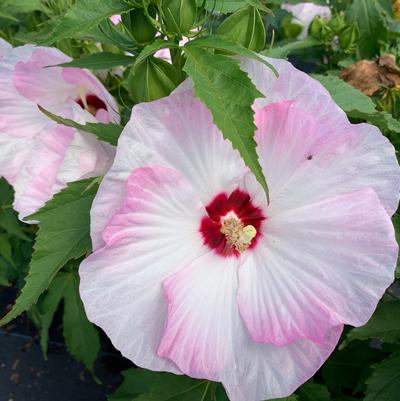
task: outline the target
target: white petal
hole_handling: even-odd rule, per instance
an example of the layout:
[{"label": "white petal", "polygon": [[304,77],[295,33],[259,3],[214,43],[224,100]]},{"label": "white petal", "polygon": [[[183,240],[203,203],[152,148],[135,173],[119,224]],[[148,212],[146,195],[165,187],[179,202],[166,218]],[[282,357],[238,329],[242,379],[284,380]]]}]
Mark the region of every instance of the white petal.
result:
[{"label": "white petal", "polygon": [[104,179],[93,206],[93,212],[96,216],[96,220],[92,218],[92,238],[95,249],[103,244],[100,235],[107,221],[118,208],[124,195],[124,182],[131,171],[140,166],[160,165],[174,168],[186,177],[202,200],[206,204],[212,200],[219,192],[229,192],[236,188],[247,170],[237,151],[234,151],[230,143],[222,138],[221,134],[213,123],[210,113],[202,103],[194,97],[190,90],[149,103],[140,104],[134,107],[131,119],[120,137],[115,161],[110,171]]},{"label": "white petal", "polygon": [[203,252],[202,240],[198,232],[201,204],[185,180],[172,170],[160,167],[158,168],[141,168],[132,173],[127,184],[127,194],[122,207],[109,223],[103,234],[107,245],[87,258],[80,266],[81,285],[80,292],[89,319],[101,327],[122,354],[144,368],[160,371],[164,370],[176,373],[181,372],[172,362],[157,355],[157,349],[163,333],[167,309],[167,303],[163,293],[162,282],[167,276],[180,269]]},{"label": "white petal", "polygon": [[258,342],[272,343],[279,346],[287,345],[300,338],[307,338],[318,343],[322,342],[326,332],[332,327],[342,324],[357,326],[363,325],[369,320],[385,290],[393,280],[398,250],[391,221],[372,189],[340,196],[296,209],[268,218],[264,223],[263,238],[254,250],[246,254],[247,259],[240,268],[238,301],[240,310],[253,339]]}]

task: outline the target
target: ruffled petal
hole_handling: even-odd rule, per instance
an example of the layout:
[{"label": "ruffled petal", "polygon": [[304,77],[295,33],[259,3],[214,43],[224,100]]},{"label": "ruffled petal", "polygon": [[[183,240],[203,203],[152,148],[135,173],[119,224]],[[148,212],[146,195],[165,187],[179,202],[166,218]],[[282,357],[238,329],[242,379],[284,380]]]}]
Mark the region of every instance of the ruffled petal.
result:
[{"label": "ruffled petal", "polygon": [[0,58],[4,57],[7,52],[12,48],[11,44],[4,40],[5,39],[0,38]]},{"label": "ruffled petal", "polygon": [[186,269],[178,272],[164,281],[164,289],[168,302],[168,314],[163,337],[158,352],[161,357],[171,359],[186,374],[192,377],[221,381],[226,370],[230,368],[234,369],[232,355],[235,332],[235,322],[230,321],[225,327],[223,323],[228,315],[232,319],[237,318],[235,299],[235,291],[237,283],[237,275],[238,261],[235,257],[228,258],[220,257],[210,252],[193,261]]},{"label": "ruffled petal", "polygon": [[308,33],[308,29],[313,19],[317,16],[327,19],[331,19],[331,12],[329,6],[320,6],[312,3],[306,2],[295,4],[283,4],[281,8],[292,13],[294,17],[294,23],[299,23],[303,28],[301,32],[298,37],[299,40],[303,40],[307,37]]},{"label": "ruffled petal", "polygon": [[12,186],[15,182],[19,172],[23,164],[33,145],[33,140],[21,137],[15,137],[2,132],[0,132],[0,177],[4,177]]},{"label": "ruffled petal", "polygon": [[14,200],[14,208],[19,214],[20,220],[27,216],[38,210],[45,202],[51,198],[59,169],[65,156],[65,153],[74,136],[74,129],[60,125],[53,128],[42,131],[35,139],[34,143],[21,168],[14,184],[15,195]]},{"label": "ruffled petal", "polygon": [[329,93],[319,82],[303,72],[297,69],[289,62],[285,60],[263,57],[275,67],[279,74],[277,78],[270,68],[259,62],[247,58],[242,59],[241,66],[249,75],[251,79],[258,89],[265,97],[256,100],[255,104],[256,108],[261,108],[268,104],[288,100],[292,101],[306,112],[313,116],[318,123],[327,123],[333,131],[337,126],[341,126],[348,121],[347,117],[343,110],[335,103]]},{"label": "ruffled petal", "polygon": [[[0,131],[14,136],[32,138],[45,127],[49,120],[43,113],[39,112],[36,105],[29,100],[25,98],[18,92],[13,83],[12,74],[14,65],[17,61],[16,59],[13,65],[12,60],[16,56],[10,57],[15,49],[8,51],[7,57],[0,59],[0,112],[1,116],[0,121]],[[26,54],[23,55],[28,58]]]},{"label": "ruffled petal", "polygon": [[107,245],[96,251],[80,265],[81,286],[80,291],[89,319],[104,329],[116,347],[137,365],[154,370],[164,370],[179,373],[179,369],[169,360],[160,358],[156,352],[162,336],[167,309],[167,304],[162,287],[163,280],[200,255],[204,250],[198,230],[198,224],[201,214],[201,202],[195,195],[191,187],[176,171],[162,167],[136,169],[128,178],[125,200],[122,207],[109,223],[103,233]]},{"label": "ruffled petal", "polygon": [[315,374],[336,347],[344,326],[337,326],[328,332],[322,345],[317,345],[311,341],[300,340],[284,347],[278,347],[268,344],[259,344],[243,337],[243,329],[234,333],[241,340],[237,340],[236,358],[243,358],[238,366],[230,367],[236,379],[223,382],[225,388],[231,401],[247,401],[252,400],[259,401],[292,396],[294,391]]},{"label": "ruffled petal", "polygon": [[239,272],[239,285],[238,300],[241,314],[254,341],[284,346],[304,337],[318,343],[322,343],[328,330],[332,327],[342,324],[357,326],[365,324],[371,316],[384,292],[393,280],[398,250],[391,221],[373,190],[363,190],[298,208],[267,219],[264,224],[264,238],[242,265]]},{"label": "ruffled petal", "polygon": [[130,172],[138,167],[160,165],[176,169],[192,184],[195,191],[206,205],[217,194],[221,192],[229,193],[237,187],[239,182],[247,170],[237,151],[234,151],[230,143],[223,138],[220,132],[214,124],[210,113],[202,103],[194,97],[191,90],[152,102],[136,105],[133,110],[131,119],[120,137],[115,161],[110,171],[104,179],[93,207],[92,230],[92,241],[95,249],[103,244],[100,234],[111,215],[116,212],[125,194],[125,181]]},{"label": "ruffled petal", "polygon": [[75,86],[79,90],[80,87],[84,87],[86,94],[93,94],[103,101],[107,109],[107,116],[101,111],[99,121],[104,122],[111,122],[118,123],[120,122],[119,109],[117,103],[113,97],[106,89],[103,85],[95,76],[84,69],[74,68],[62,68],[62,76],[65,82]]},{"label": "ruffled petal", "polygon": [[278,347],[268,344],[257,344],[250,338],[239,314],[236,298],[238,258],[223,258],[208,253],[191,262],[187,268],[172,275],[164,281],[164,288],[168,301],[168,315],[162,340],[158,352],[161,357],[170,359],[179,367],[182,372],[192,377],[201,378],[222,382],[228,391],[231,401],[261,400],[286,396],[290,394],[300,385],[315,373],[336,345],[341,332],[341,326],[328,331],[320,346],[304,339],[285,347]]},{"label": "ruffled petal", "polygon": [[257,152],[271,192],[270,214],[276,214],[286,210],[341,194],[368,188],[373,188],[388,213],[393,214],[397,208],[400,191],[400,170],[395,153],[395,149],[376,127],[366,124],[355,124],[346,123],[334,129],[329,125],[296,105],[293,101],[285,101],[266,106],[256,111],[256,123],[257,127],[256,140],[258,144]]},{"label": "ruffled petal", "polygon": [[[19,213],[21,219],[36,211],[56,193],[65,187],[68,183],[86,178],[104,175],[111,165],[115,154],[115,147],[100,141],[94,135],[81,132],[70,127],[51,124],[33,139],[29,140],[32,146],[20,155],[21,163],[14,182],[15,196],[14,207]],[[82,124],[85,120],[94,121],[93,116],[83,110],[76,104],[67,116]],[[9,143],[15,144],[28,139],[8,136]]]},{"label": "ruffled petal", "polygon": [[86,70],[73,68],[48,67],[70,61],[70,58],[57,49],[44,47],[35,47],[31,45],[26,45],[9,50],[6,57],[0,58],[0,112],[2,116],[0,123],[0,130],[16,136],[24,136],[32,138],[43,130],[50,121],[45,115],[38,110],[37,103],[57,114],[63,115],[69,103],[77,102],[84,95],[98,97],[97,101],[108,110],[98,113],[102,122],[119,122],[118,106],[113,98],[96,78]]}]

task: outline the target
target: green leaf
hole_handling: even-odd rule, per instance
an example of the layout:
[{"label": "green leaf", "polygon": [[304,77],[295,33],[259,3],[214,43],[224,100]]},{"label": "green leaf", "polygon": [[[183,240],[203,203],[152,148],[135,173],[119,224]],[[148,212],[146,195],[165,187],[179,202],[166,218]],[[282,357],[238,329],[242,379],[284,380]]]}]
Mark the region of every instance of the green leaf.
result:
[{"label": "green leaf", "polygon": [[134,64],[134,68],[141,63],[150,56],[152,55],[159,50],[165,48],[175,48],[180,47],[175,43],[170,41],[166,41],[161,39],[155,39],[152,43],[144,47],[142,51],[141,51],[136,59]]},{"label": "green leaf", "polygon": [[60,20],[54,28],[51,35],[49,37],[43,44],[52,44],[64,38],[70,38],[88,31],[95,27],[105,19],[115,14],[120,14],[128,11],[134,7],[121,0],[80,0],[75,2],[75,3]]},{"label": "green leaf", "polygon": [[349,11],[349,17],[356,21],[358,24],[360,31],[359,49],[361,57],[367,58],[371,58],[374,56],[379,55],[380,49],[380,41],[385,41],[387,37],[387,28],[384,17],[385,11],[380,4],[378,0],[354,0]]},{"label": "green leaf", "polygon": [[204,380],[198,380],[185,376],[174,375],[169,373],[165,373],[153,372],[141,369],[129,369],[123,373],[124,379],[122,384],[113,394],[108,397],[108,401],[229,401],[224,389],[221,384]]},{"label": "green leaf", "polygon": [[38,105],[39,110],[45,114],[48,117],[59,124],[65,125],[71,127],[96,135],[101,141],[107,142],[115,146],[117,145],[118,139],[123,129],[123,127],[117,124],[111,123],[93,123],[79,124],[72,120],[63,118],[54,114],[49,111]]},{"label": "green leaf", "polygon": [[72,67],[87,68],[92,70],[105,69],[112,68],[118,66],[127,66],[133,64],[135,58],[130,56],[126,56],[126,55],[107,52],[103,52],[101,53],[96,53],[86,56],[81,57],[80,59],[58,65],[58,66],[63,67]]},{"label": "green leaf", "polygon": [[219,127],[226,139],[230,140],[232,144],[240,153],[245,163],[255,175],[268,196],[268,188],[259,163],[256,151],[256,144],[254,138],[255,124],[254,126],[252,105],[255,99],[263,96],[256,88],[246,73],[239,68],[239,61],[226,56],[211,53],[201,48],[193,47],[186,47],[185,52],[187,60],[183,69],[193,78],[195,95],[206,104],[213,116],[215,124]]},{"label": "green leaf", "polygon": [[366,346],[364,342],[355,341],[343,350],[335,351],[325,363],[322,368],[321,372],[325,383],[332,394],[342,393],[346,389],[353,391],[356,389],[363,392],[365,379],[370,373],[370,365],[379,362],[382,357],[381,351]]},{"label": "green leaf", "polygon": [[322,43],[312,37],[308,37],[304,40],[300,41],[292,41],[282,46],[263,51],[262,53],[269,57],[276,58],[287,58],[288,55],[299,50],[307,49],[313,47],[320,46]]},{"label": "green leaf", "polygon": [[9,240],[9,235],[7,234],[1,234],[0,237],[0,256],[2,257],[8,262],[12,265],[14,265],[12,250],[12,248],[11,244]]},{"label": "green leaf", "polygon": [[64,311],[63,326],[64,336],[68,351],[79,361],[83,363],[90,370],[92,370],[98,353],[100,349],[100,343],[98,331],[93,324],[88,321],[82,302],[79,295],[79,278],[76,271],[71,271],[67,273],[61,272],[62,278],[66,283],[64,293]]},{"label": "green leaf", "polygon": [[223,50],[237,54],[246,57],[253,59],[262,63],[272,70],[277,77],[278,73],[274,66],[267,61],[261,57],[255,52],[244,47],[234,42],[217,35],[211,35],[189,42],[185,45],[185,49],[190,48],[208,48],[212,49]]},{"label": "green leaf", "polygon": [[11,284],[9,281],[9,266],[7,262],[5,262],[5,260],[0,258],[0,287],[3,286],[7,287],[11,285]]},{"label": "green leaf", "polygon": [[389,113],[376,111],[374,102],[366,95],[339,78],[334,76],[328,76],[313,74],[313,78],[317,79],[330,93],[336,103],[346,112],[349,117],[365,120],[377,126],[382,130],[400,133],[400,121],[396,121]]},{"label": "green leaf", "polygon": [[26,282],[11,311],[0,320],[0,325],[5,325],[23,312],[30,308],[32,304],[36,303],[39,297],[49,286],[59,270],[70,260],[79,258],[89,252],[91,248],[91,241],[89,233],[90,225],[90,208],[98,187],[95,179],[86,179],[69,184],[66,188],[57,194],[36,213],[26,218],[40,221],[29,272],[26,278]]},{"label": "green leaf", "polygon": [[326,386],[318,384],[311,381],[304,384],[299,388],[298,393],[300,397],[300,401],[330,401],[331,399],[330,394]]},{"label": "green leaf", "polygon": [[334,100],[346,113],[350,114],[356,111],[367,115],[375,113],[375,105],[371,98],[364,94],[360,91],[339,78],[331,75],[327,76],[314,74],[313,78],[317,79],[330,93]]},{"label": "green leaf", "polygon": [[109,396],[108,401],[190,401],[197,400],[212,401],[207,397],[211,382],[196,380],[186,376],[180,376],[168,373],[161,373],[148,371],[140,369],[131,369],[124,372],[124,382],[120,387],[113,395]]},{"label": "green leaf", "polygon": [[[216,12],[220,12],[225,14],[233,12],[241,8],[246,6],[249,2],[246,0],[206,0],[206,5],[207,9],[212,10]],[[198,3],[200,6],[203,2],[203,0],[199,0]]]},{"label": "green leaf", "polygon": [[373,374],[371,376],[366,382],[367,386],[365,401],[398,401],[400,392],[400,353],[396,353],[380,363],[374,366]]},{"label": "green leaf", "polygon": [[393,343],[400,340],[400,319],[396,318],[400,316],[400,299],[388,302],[381,302],[370,320],[365,326],[352,329],[348,334],[345,341],[341,345],[341,349],[345,347],[350,342],[354,340],[366,340],[376,338],[384,342]]},{"label": "green leaf", "polygon": [[30,241],[30,239],[24,232],[15,212],[10,208],[0,210],[0,227],[1,227],[10,234],[15,236],[23,240]]},{"label": "green leaf", "polygon": [[47,357],[48,342],[49,336],[49,329],[53,320],[55,314],[64,295],[64,291],[67,283],[63,274],[59,273],[52,282],[49,288],[40,298],[38,304],[40,332],[40,343],[43,354]]}]

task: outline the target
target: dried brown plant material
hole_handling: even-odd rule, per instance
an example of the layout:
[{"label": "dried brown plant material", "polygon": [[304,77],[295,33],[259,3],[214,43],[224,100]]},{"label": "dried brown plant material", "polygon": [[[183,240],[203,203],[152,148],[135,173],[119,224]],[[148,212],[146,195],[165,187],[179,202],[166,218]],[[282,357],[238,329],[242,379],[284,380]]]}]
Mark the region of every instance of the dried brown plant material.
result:
[{"label": "dried brown plant material", "polygon": [[393,8],[395,16],[396,19],[400,21],[400,0],[392,0],[393,2]]},{"label": "dried brown plant material", "polygon": [[376,60],[362,60],[348,67],[341,72],[340,77],[347,82],[364,93],[369,96],[373,95],[383,88],[400,88],[400,68],[397,64],[394,56],[387,54],[380,57]]}]

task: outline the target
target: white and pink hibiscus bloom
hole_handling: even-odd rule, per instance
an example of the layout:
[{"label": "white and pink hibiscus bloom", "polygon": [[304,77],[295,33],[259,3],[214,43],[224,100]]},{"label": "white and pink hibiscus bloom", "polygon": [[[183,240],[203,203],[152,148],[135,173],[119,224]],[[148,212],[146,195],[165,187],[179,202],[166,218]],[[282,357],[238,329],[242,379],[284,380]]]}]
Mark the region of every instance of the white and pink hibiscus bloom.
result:
[{"label": "white and pink hibiscus bloom", "polygon": [[400,188],[400,171],[393,147],[376,127],[366,124],[353,125],[320,84],[284,60],[268,59],[279,72],[279,79],[264,64],[245,60],[242,65],[265,98],[255,101],[257,153],[270,190],[270,203],[261,187],[228,141],[224,140],[207,108],[195,98],[188,82],[169,97],[135,106],[131,118],[120,139],[114,163],[102,182],[91,211],[94,252],[80,266],[80,291],[89,319],[103,329],[123,355],[140,367],[223,382],[231,401],[256,401],[287,396],[316,372],[336,346],[344,324],[359,326],[367,322],[386,289],[393,280],[398,250],[390,217],[397,208]]},{"label": "white and pink hibiscus bloom", "polygon": [[83,124],[87,122],[119,122],[118,106],[113,98],[96,78],[86,70],[75,68],[47,67],[70,61],[70,58],[57,49],[30,45],[12,48],[5,42],[1,40],[0,55],[0,176],[4,177],[15,188],[15,198],[14,205],[21,219],[36,211],[57,192],[72,181],[104,174],[112,163],[115,153],[115,147],[98,140],[94,135],[84,133],[72,128],[56,124],[38,109],[38,104],[56,114]]},{"label": "white and pink hibiscus bloom", "polygon": [[329,20],[331,17],[331,11],[329,6],[322,6],[307,2],[303,2],[296,4],[284,4],[280,7],[287,11],[292,13],[294,20],[293,22],[297,23],[303,27],[302,31],[298,36],[298,40],[304,40],[307,36],[309,27],[311,23],[316,16],[319,16],[324,19]]}]

